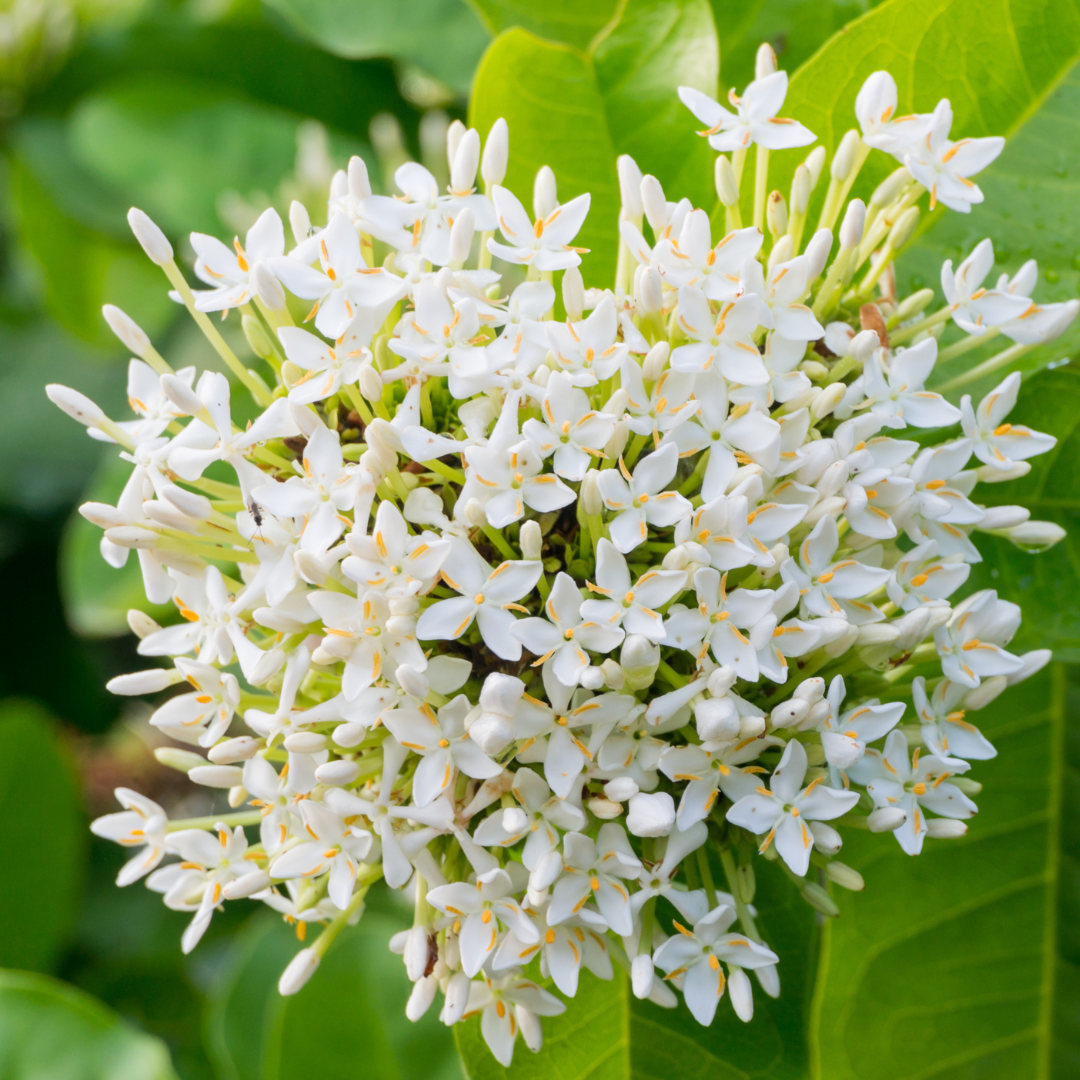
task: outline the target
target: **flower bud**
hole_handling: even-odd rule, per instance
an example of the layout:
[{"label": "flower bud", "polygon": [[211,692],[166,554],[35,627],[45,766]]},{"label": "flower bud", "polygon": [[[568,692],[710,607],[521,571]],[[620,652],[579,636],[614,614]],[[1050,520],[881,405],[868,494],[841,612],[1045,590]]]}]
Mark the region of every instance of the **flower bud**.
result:
[{"label": "flower bud", "polygon": [[818,821],[806,822],[814,839],[814,847],[820,852],[826,855],[832,855],[839,851],[842,844],[842,838],[836,829],[824,822]]},{"label": "flower bud", "polygon": [[606,797],[615,802],[625,802],[632,799],[638,795],[640,789],[632,777],[624,775],[609,781],[605,784],[603,789]]},{"label": "flower bud", "polygon": [[598,666],[589,666],[581,674],[579,678],[579,682],[582,687],[589,690],[600,690],[604,685],[604,674]]},{"label": "flower bud", "polygon": [[274,354],[271,342],[262,324],[254,315],[244,314],[241,318],[241,327],[248,344],[255,356],[265,360]]},{"label": "flower bud", "polygon": [[583,279],[579,268],[575,266],[567,269],[563,274],[562,285],[562,294],[564,306],[568,318],[575,322],[583,317],[585,297]]},{"label": "flower bud", "polygon": [[636,284],[636,295],[639,306],[644,313],[649,314],[659,313],[662,309],[663,303],[662,279],[657,267],[641,267]]},{"label": "flower bud", "polygon": [[533,519],[522,523],[519,535],[519,544],[523,559],[530,561],[535,561],[541,558],[543,538],[539,523]]},{"label": "flower bud", "polygon": [[790,201],[790,209],[792,214],[805,214],[808,207],[812,187],[810,171],[805,164],[800,164],[797,168],[792,183]]},{"label": "flower bud", "polygon": [[249,760],[262,748],[261,740],[248,736],[240,736],[224,740],[210,748],[207,755],[210,761],[215,764],[224,765]]},{"label": "flower bud", "polygon": [[773,727],[783,728],[797,726],[808,714],[810,710],[810,702],[797,697],[793,698],[774,707],[771,712],[770,717]]},{"label": "flower bud", "polygon": [[979,782],[973,779],[963,776],[957,776],[955,775],[950,777],[950,782],[965,794],[973,797],[979,795],[983,789],[983,785]]},{"label": "flower bud", "polygon": [[372,191],[367,165],[361,156],[355,155],[349,159],[347,171],[348,188],[350,196],[359,201],[371,197]]},{"label": "flower bud", "polygon": [[433,975],[429,975],[418,980],[414,985],[406,1005],[405,1014],[410,1021],[415,1022],[421,1019],[427,1012],[434,1000],[439,983],[438,979]]},{"label": "flower bud", "polygon": [[[459,119],[455,119],[447,125],[445,133],[447,162],[452,167],[459,148],[467,130],[466,125]],[[451,188],[456,188],[456,185],[451,182]]]},{"label": "flower bud", "polygon": [[800,891],[802,898],[814,908],[829,917],[837,917],[840,913],[838,906],[826,890],[815,882],[805,882]]},{"label": "flower bud", "polygon": [[145,359],[146,353],[151,350],[152,346],[148,335],[136,324],[134,320],[119,308],[110,304],[105,304],[102,309],[102,313],[109,327],[122,344],[136,354],[140,358]]},{"label": "flower bud", "polygon": [[834,155],[830,170],[831,178],[838,183],[844,183],[850,175],[854,167],[860,143],[859,133],[854,129],[849,129],[842,138]]},{"label": "flower bud", "polygon": [[977,526],[984,531],[1000,529],[1008,529],[1026,522],[1030,517],[1030,512],[1024,507],[1013,505],[987,507],[983,518]]},{"label": "flower bud", "polygon": [[852,338],[849,347],[849,354],[862,364],[869,358],[873,351],[880,347],[881,340],[876,330],[872,329],[866,329],[861,331]]},{"label": "flower bud", "polygon": [[610,459],[618,459],[624,451],[629,438],[630,432],[629,421],[622,419],[616,423],[612,436],[604,446],[603,451],[606,457]]},{"label": "flower bud", "polygon": [[790,260],[795,255],[792,238],[786,234],[779,238],[773,246],[768,258],[768,271],[772,273],[781,264]]},{"label": "flower bud", "polygon": [[766,724],[764,716],[748,716],[740,719],[739,736],[740,740],[744,739],[755,738],[765,732]]},{"label": "flower bud", "polygon": [[241,785],[236,785],[229,789],[227,795],[227,802],[230,808],[237,809],[243,805],[249,798],[249,794],[245,788]]},{"label": "flower bud", "polygon": [[590,469],[582,480],[579,492],[579,496],[584,513],[588,516],[600,515],[603,509],[603,501],[600,489],[596,470]]},{"label": "flower bud", "polygon": [[292,200],[289,209],[289,217],[291,230],[296,244],[298,245],[308,238],[312,231],[312,227],[309,214],[304,205],[296,200]]},{"label": "flower bud", "polygon": [[729,969],[729,974],[727,987],[730,1000],[736,1015],[744,1022],[749,1023],[753,1018],[754,1007],[753,1002],[752,985],[749,978],[744,969],[732,965]]},{"label": "flower bud", "polygon": [[935,293],[933,289],[925,288],[917,291],[906,298],[898,305],[896,312],[897,319],[901,323],[918,315],[933,301]]},{"label": "flower bud", "polygon": [[213,511],[211,503],[206,497],[195,492],[191,492],[174,484],[165,484],[161,490],[161,496],[171,504],[181,513],[197,520],[207,520]]},{"label": "flower bud", "polygon": [[287,300],[285,291],[280,282],[265,263],[259,262],[252,268],[249,279],[258,298],[266,308],[272,311],[281,311],[285,309]]},{"label": "flower bud", "polygon": [[644,1000],[648,998],[652,990],[654,982],[654,966],[651,956],[647,954],[640,954],[633,959],[631,966],[631,977],[634,996],[640,1000]]},{"label": "flower bud", "polygon": [[675,823],[675,806],[671,795],[665,792],[649,793],[639,792],[630,799],[626,825],[631,834],[642,837],[668,836]]},{"label": "flower bud", "polygon": [[109,421],[102,409],[88,397],[73,389],[60,384],[48,384],[45,389],[50,400],[69,416],[85,426],[100,426]]},{"label": "flower bud", "polygon": [[495,712],[481,712],[468,728],[469,737],[487,755],[497,754],[507,747],[513,739],[513,732],[509,717]]},{"label": "flower bud", "polygon": [[454,221],[450,231],[448,261],[449,265],[457,267],[462,265],[468,260],[475,231],[475,222],[473,211],[468,207],[464,207]]},{"label": "flower bud", "polygon": [[634,222],[640,222],[644,212],[641,195],[642,173],[634,160],[630,155],[623,154],[617,158],[617,168],[622,208],[622,218]]},{"label": "flower bud", "polygon": [[982,679],[979,686],[969,691],[964,700],[965,707],[975,710],[983,708],[997,698],[1009,685],[1005,676],[997,675]]},{"label": "flower bud", "polygon": [[903,247],[913,235],[918,224],[921,212],[919,206],[912,206],[905,210],[894,223],[888,235],[888,242],[894,251]]},{"label": "flower bud", "polygon": [[538,861],[530,876],[530,888],[540,891],[550,887],[561,875],[563,868],[562,858],[558,850],[545,853]]},{"label": "flower bud", "polygon": [[867,823],[870,831],[876,833],[891,832],[903,825],[906,820],[906,812],[896,807],[882,807],[874,810],[867,816]]},{"label": "flower bud", "polygon": [[611,690],[621,690],[625,684],[625,677],[621,667],[616,660],[609,658],[600,666],[604,676],[605,684]]},{"label": "flower bud", "polygon": [[153,668],[148,670],[117,676],[106,683],[106,689],[115,695],[133,696],[156,693],[184,680],[182,673],[175,669]]},{"label": "flower bud", "polygon": [[808,280],[812,282],[821,274],[827,264],[833,240],[831,229],[820,229],[814,233],[806,247],[805,254],[809,267],[809,273]]},{"label": "flower bud", "polygon": [[632,690],[641,689],[651,684],[660,661],[660,648],[644,636],[639,634],[629,634],[624,640],[620,654],[620,663],[626,677],[628,687]]},{"label": "flower bud", "polygon": [[321,959],[313,948],[305,948],[298,953],[288,965],[280,977],[278,985],[279,993],[283,996],[287,996],[297,993],[307,983],[318,967]]},{"label": "flower bud", "polygon": [[752,863],[745,863],[738,866],[736,873],[736,885],[739,897],[745,904],[751,904],[756,894],[756,874]]},{"label": "flower bud", "polygon": [[862,875],[852,868],[840,862],[830,861],[825,867],[826,875],[830,881],[849,891],[862,891],[866,887]]},{"label": "flower bud", "polygon": [[147,255],[153,262],[160,266],[165,266],[172,262],[174,255],[173,248],[160,228],[140,209],[133,207],[128,212],[127,219],[133,233]]},{"label": "flower bud", "polygon": [[[233,765],[212,765],[200,764],[186,770],[189,777],[194,783],[209,787],[226,789],[240,785],[242,781],[242,769]],[[161,758],[162,751],[172,748],[159,748],[154,755],[164,764],[170,764]]]},{"label": "flower bud", "polygon": [[623,813],[623,808],[619,803],[603,798],[595,797],[587,801],[587,807],[591,813],[601,820],[613,820],[619,817]]},{"label": "flower bud", "polygon": [[264,870],[255,869],[229,882],[223,888],[223,894],[226,900],[237,900],[247,898],[270,887],[271,883],[270,875]]},{"label": "flower bud", "polygon": [[642,377],[647,382],[655,382],[662,374],[667,364],[670,352],[670,344],[666,341],[660,341],[650,349],[642,364]]},{"label": "flower bud", "polygon": [[788,212],[787,205],[782,195],[778,190],[773,190],[768,197],[766,205],[766,216],[767,226],[774,239],[787,232],[788,224]]},{"label": "flower bud", "polygon": [[81,505],[78,509],[79,514],[92,524],[103,529],[108,529],[123,526],[128,519],[119,509],[108,504],[97,502],[88,502]]},{"label": "flower bud", "polygon": [[643,178],[641,184],[641,196],[645,216],[656,235],[660,235],[667,224],[667,217],[668,213],[667,204],[661,184],[654,176],[646,174]]},{"label": "flower bud", "polygon": [[878,209],[882,209],[891,205],[898,197],[911,180],[907,167],[901,166],[880,183],[873,193],[869,205]]},{"label": "flower bud", "polygon": [[764,42],[758,48],[755,59],[755,79],[760,80],[776,72],[778,67],[776,54],[769,42]]},{"label": "flower bud", "polygon": [[1015,526],[1009,529],[1007,533],[1009,540],[1024,550],[1035,551],[1043,551],[1054,545],[1066,536],[1065,530],[1055,523],[1043,521],[1030,521]]},{"label": "flower bud", "polygon": [[138,638],[142,639],[162,628],[152,617],[137,609],[128,609],[126,620],[130,629]]},{"label": "flower bud", "polygon": [[927,819],[927,837],[937,839],[954,839],[962,837],[968,832],[968,826],[964,821],[946,818]]},{"label": "flower bud", "polygon": [[979,483],[997,483],[1006,482],[1026,476],[1031,470],[1031,462],[1021,461],[1006,469],[1002,470],[992,466],[986,465],[980,466],[976,471]]},{"label": "flower bud", "polygon": [[508,127],[504,118],[500,118],[495,121],[490,130],[484,147],[481,162],[481,175],[487,188],[503,183],[508,163]]},{"label": "flower bud", "polygon": [[722,154],[717,157],[715,165],[715,185],[718,197],[722,205],[729,209],[738,206],[739,200],[739,186],[729,158]]},{"label": "flower bud", "polygon": [[336,745],[345,748],[350,749],[360,744],[366,736],[368,728],[363,724],[351,721],[339,724],[332,733],[333,740]]},{"label": "flower bud", "polygon": [[826,152],[825,147],[819,145],[812,150],[805,160],[804,164],[808,171],[811,192],[815,189],[821,177],[826,159]]},{"label": "flower bud", "polygon": [[323,734],[311,731],[300,731],[289,734],[284,740],[283,744],[286,750],[292,753],[307,754],[314,754],[326,749],[328,738]]},{"label": "flower bud", "polygon": [[887,622],[862,625],[858,630],[857,643],[862,646],[877,645],[888,645],[894,643],[900,636],[900,631],[896,626]]},{"label": "flower bud", "polygon": [[840,249],[846,251],[854,250],[860,244],[863,237],[865,227],[866,211],[865,205],[861,199],[854,199],[849,202],[839,233]]},{"label": "flower bud", "polygon": [[[451,159],[451,172],[450,187],[453,194],[466,195],[473,190],[481,155],[480,137],[476,129],[468,129],[462,133],[460,139]],[[448,145],[450,139],[448,130]]]},{"label": "flower bud", "polygon": [[1008,685],[1011,686],[1023,681],[1040,671],[1052,660],[1052,652],[1048,649],[1038,649],[1022,654],[1020,658],[1025,666],[1019,671],[1006,676]]},{"label": "flower bud", "polygon": [[740,733],[741,721],[734,703],[728,698],[722,696],[700,699],[694,706],[694,715],[699,736],[704,740],[726,740],[735,738]]},{"label": "flower bud", "polygon": [[365,399],[374,404],[382,401],[383,384],[378,372],[369,364],[360,369],[358,380],[358,388]]},{"label": "flower bud", "polygon": [[550,166],[544,165],[537,172],[534,183],[533,198],[534,217],[538,220],[546,219],[557,207],[558,203],[556,178]]},{"label": "flower bud", "polygon": [[348,194],[348,179],[346,170],[340,169],[334,173],[331,179],[329,194],[331,200],[343,199]]}]

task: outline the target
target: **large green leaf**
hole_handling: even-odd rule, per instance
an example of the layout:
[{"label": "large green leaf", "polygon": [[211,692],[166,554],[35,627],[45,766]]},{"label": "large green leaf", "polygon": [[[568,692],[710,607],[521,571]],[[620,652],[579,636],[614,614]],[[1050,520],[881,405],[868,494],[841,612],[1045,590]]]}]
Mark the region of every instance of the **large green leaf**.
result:
[{"label": "large green leaf", "polygon": [[331,53],[351,58],[386,56],[413,62],[460,94],[467,90],[472,72],[488,40],[487,29],[475,12],[460,0],[366,0],[361,4],[348,0],[267,0],[268,5],[285,16],[296,29]]},{"label": "large green leaf", "polygon": [[547,39],[586,49],[592,40],[618,13],[619,3],[614,0],[597,0],[591,3],[582,3],[577,0],[550,0],[541,5],[525,0],[471,0],[494,36],[514,27],[521,27]]},{"label": "large green leaf", "polygon": [[0,1075],[7,1080],[176,1080],[167,1051],[160,1041],[131,1027],[91,996],[50,978],[25,972],[0,971]]},{"label": "large green leaf", "polygon": [[1066,725],[1076,732],[1078,713],[1067,707],[1064,669],[1044,673],[978,714],[977,721],[1001,753],[974,771],[986,788],[978,801],[982,811],[964,840],[928,842],[920,858],[908,858],[890,838],[845,830],[844,857],[866,877],[866,893],[835,895],[842,916],[826,924],[814,1001],[813,1076],[835,1080],[896,1080],[913,1077],[998,1079],[1073,1077],[1080,1054],[1075,1019],[1080,1000],[1076,919],[1080,898],[1076,859],[1080,849],[1073,819],[1077,804],[1077,741],[1074,733],[1066,742]]},{"label": "large green leaf", "polygon": [[[14,698],[0,703],[0,744],[5,749],[0,761],[0,819],[6,824],[0,838],[0,924],[9,929],[0,939],[0,966],[47,970],[55,963],[74,922],[83,872],[85,828],[71,766],[58,740],[58,734],[52,719],[37,705]],[[8,1076],[2,1067],[4,1038],[0,1033],[0,1076]]]},{"label": "large green leaf", "polygon": [[562,202],[588,190],[592,196],[592,210],[579,238],[593,252],[583,266],[589,285],[605,286],[613,282],[617,245],[616,222],[620,206],[615,161],[618,153],[640,154],[642,169],[651,170],[673,190],[687,186],[698,201],[711,205],[711,158],[706,149],[695,145],[691,120],[681,127],[677,122],[677,86],[684,83],[715,94],[718,65],[715,34],[706,0],[628,0],[618,23],[595,43],[591,54],[563,44],[546,41],[521,28],[509,30],[493,42],[477,70],[469,121],[485,134],[497,117],[504,116],[510,126],[511,152],[506,184],[529,207],[534,176],[545,163],[555,171]]}]

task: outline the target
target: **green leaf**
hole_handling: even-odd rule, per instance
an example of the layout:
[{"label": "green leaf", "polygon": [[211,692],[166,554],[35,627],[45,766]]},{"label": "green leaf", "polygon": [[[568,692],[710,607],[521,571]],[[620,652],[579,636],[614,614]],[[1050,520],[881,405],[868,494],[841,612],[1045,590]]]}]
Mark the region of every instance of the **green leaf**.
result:
[{"label": "green leaf", "polygon": [[1017,404],[1008,419],[1057,436],[1058,442],[1052,451],[1033,459],[1030,475],[1004,484],[980,484],[977,490],[978,501],[993,505],[1020,504],[1030,509],[1034,518],[1056,522],[1067,530],[1067,537],[1048,551],[1034,554],[1021,551],[1006,539],[980,535],[977,542],[985,561],[973,567],[968,589],[996,588],[1002,596],[1021,604],[1024,620],[1010,647],[1014,652],[1037,648],[1053,648],[1056,659],[1074,663],[1080,662],[1080,610],[1069,601],[1080,589],[1080,477],[1070,465],[1080,453],[1080,367],[1072,365],[1039,373],[1022,384]]},{"label": "green leaf", "polygon": [[223,192],[234,191],[245,197],[259,192],[268,197],[293,170],[296,153],[296,133],[300,117],[264,105],[222,97],[220,90],[170,78],[139,78],[86,97],[76,106],[69,123],[69,142],[77,161],[100,181],[115,188],[127,201],[137,203],[165,228],[176,233],[193,230],[216,233],[224,229],[216,206]]},{"label": "green leaf", "polygon": [[[60,744],[54,722],[37,704],[10,698],[0,705],[0,743],[5,749],[0,761],[0,818],[6,825],[0,836],[0,864],[5,868],[0,877],[0,924],[8,930],[0,939],[0,966],[47,970],[55,963],[69,935],[75,917],[82,883],[86,833],[71,767]],[[0,1076],[9,1076],[3,1067],[4,1021],[0,1018]]]},{"label": "green leaf", "polygon": [[[117,569],[105,561],[99,549],[103,531],[76,512],[72,512],[64,531],[60,555],[60,583],[67,621],[72,630],[83,637],[113,637],[128,634],[127,613],[132,607],[144,610],[160,621],[175,621],[175,610],[169,605],[157,607],[147,603],[138,559],[132,552],[123,568]],[[85,494],[85,499],[115,505],[131,473],[131,466],[115,453],[105,455],[102,464]]]},{"label": "green leaf", "polygon": [[267,0],[268,4],[283,15],[298,31],[331,53],[351,58],[386,56],[414,63],[458,93],[467,91],[472,72],[489,38],[486,28],[476,13],[461,0],[367,0],[362,5],[346,0]]},{"label": "green leaf", "polygon": [[227,972],[210,996],[207,1015],[208,1046],[223,1080],[277,1080],[302,1074],[310,1064],[313,1046],[319,1047],[319,1070],[328,1077],[352,1076],[361,1068],[364,1074],[388,1080],[462,1080],[450,1030],[439,1022],[435,1008],[414,1025],[403,1013],[411,989],[400,958],[389,952],[388,942],[393,933],[408,925],[399,914],[377,910],[380,898],[376,892],[373,909],[365,912],[358,927],[343,933],[303,991],[286,999],[277,993],[277,978],[300,946],[290,928],[274,916],[259,914],[252,918],[234,944]]},{"label": "green leaf", "polygon": [[1080,889],[1076,860],[1080,852],[1075,826],[1080,758],[1076,732],[1077,691],[1066,697],[1065,670],[1046,671],[972,717],[998,748],[999,758],[978,764],[981,812],[963,840],[928,841],[922,855],[912,860],[889,837],[845,830],[843,858],[865,876],[865,893],[833,892],[842,914],[825,925],[814,1000],[813,1076],[835,1080],[896,1080],[915,1077],[981,1078],[1075,1077],[1080,1050],[1074,1018],[1080,1001],[1080,950],[1076,931]]},{"label": "green leaf", "polygon": [[687,193],[710,206],[713,201],[710,152],[694,141],[692,119],[679,126],[676,87],[684,83],[715,94],[718,64],[715,32],[706,0],[629,0],[616,24],[595,43],[591,54],[567,45],[546,41],[523,29],[512,29],[493,41],[477,70],[469,121],[485,135],[496,118],[505,116],[511,132],[510,164],[505,183],[529,208],[535,173],[545,163],[555,171],[561,202],[587,191],[592,195],[591,211],[578,240],[593,252],[583,265],[590,285],[605,286],[613,282],[617,249],[616,223],[620,204],[615,164],[618,153],[632,153],[646,172],[651,170],[672,192]]},{"label": "green leaf", "polygon": [[167,1051],[160,1041],[131,1027],[91,996],[50,978],[25,972],[0,971],[0,1075],[7,1080],[176,1080]]},{"label": "green leaf", "polygon": [[630,1040],[629,981],[620,968],[616,968],[614,981],[602,981],[588,972],[582,972],[577,994],[568,1004],[567,1011],[560,1016],[543,1019],[544,1044],[540,1054],[532,1055],[519,1037],[510,1069],[502,1067],[490,1053],[481,1035],[479,1015],[455,1026],[458,1046],[469,1080],[569,1080],[624,1080],[630,1076]]},{"label": "green leaf", "polygon": [[543,38],[568,44],[585,51],[593,39],[618,13],[619,3],[615,0],[599,0],[593,3],[583,3],[572,0],[549,0],[541,6],[526,0],[472,0],[493,36],[515,27],[521,27]]}]

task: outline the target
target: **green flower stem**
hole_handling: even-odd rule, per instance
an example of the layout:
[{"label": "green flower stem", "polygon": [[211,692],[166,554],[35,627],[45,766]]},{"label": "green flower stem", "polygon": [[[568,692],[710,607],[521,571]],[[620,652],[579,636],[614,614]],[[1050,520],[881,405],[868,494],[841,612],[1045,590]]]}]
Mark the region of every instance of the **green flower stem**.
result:
[{"label": "green flower stem", "polygon": [[700,846],[696,852],[698,867],[709,904],[709,910],[715,909],[718,904],[715,885],[708,857],[706,846]]},{"label": "green flower stem", "polygon": [[961,387],[993,373],[1029,352],[1035,346],[1027,344],[1016,344],[979,365],[936,387],[939,392],[944,393]]},{"label": "green flower stem", "polygon": [[382,877],[382,867],[370,867],[366,873],[358,877],[353,897],[346,909],[335,916],[311,946],[312,951],[321,959],[346,925],[351,917],[362,908],[366,894],[372,883]]},{"label": "green flower stem", "polygon": [[765,220],[769,158],[770,151],[759,144],[756,149],[755,182],[753,220],[754,225],[760,230],[764,230]]},{"label": "green flower stem", "polygon": [[373,418],[373,414],[356,386],[352,385],[346,385],[341,388],[351,404],[358,414],[365,425],[369,424]]},{"label": "green flower stem", "polygon": [[730,848],[722,845],[719,850],[721,860],[728,886],[728,890],[733,896],[740,923],[745,934],[755,942],[762,943],[762,939],[748,906],[742,898],[740,893],[735,860]]},{"label": "green flower stem", "polygon": [[508,543],[502,533],[489,525],[484,525],[480,529],[489,540],[507,560],[517,560],[519,556]]},{"label": "green flower stem", "polygon": [[643,906],[640,914],[641,926],[638,947],[638,955],[649,954],[652,950],[652,933],[655,916],[656,897],[650,897]]},{"label": "green flower stem", "polygon": [[173,832],[190,829],[196,829],[213,830],[219,823],[232,827],[254,825],[259,824],[262,818],[261,810],[254,810],[234,813],[168,821],[167,832]]},{"label": "green flower stem", "polygon": [[939,364],[949,361],[1001,335],[1001,327],[991,327],[982,335],[969,335],[960,341],[956,342],[938,353],[937,362]]},{"label": "green flower stem", "polygon": [[465,481],[465,476],[463,472],[445,464],[441,461],[437,459],[421,463],[425,468],[449,481],[463,487]]},{"label": "green flower stem", "polygon": [[947,321],[953,312],[951,306],[945,306],[936,312],[898,330],[894,333],[890,332],[890,345],[896,345],[903,344],[922,332]]},{"label": "green flower stem", "polygon": [[[680,674],[673,670],[666,661],[661,660],[659,666],[658,671],[674,688],[678,689],[686,685],[689,681],[689,677]],[[704,682],[702,687],[704,690]]]}]

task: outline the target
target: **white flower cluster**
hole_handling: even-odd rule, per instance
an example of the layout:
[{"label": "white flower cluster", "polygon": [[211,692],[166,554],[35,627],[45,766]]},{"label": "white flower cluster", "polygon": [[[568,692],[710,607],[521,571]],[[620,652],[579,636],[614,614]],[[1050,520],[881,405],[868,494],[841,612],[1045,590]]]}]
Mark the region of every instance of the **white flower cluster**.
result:
[{"label": "white flower cluster", "polygon": [[[416,163],[397,170],[398,197],[373,194],[360,158],[334,179],[324,228],[292,204],[293,249],[273,209],[231,246],[194,234],[195,272],[210,288],[192,293],[163,234],[137,210],[130,223],[259,413],[247,424],[234,420],[226,374],[172,369],[128,316],[110,306],[105,317],[132,351],[128,396],[138,419],[116,423],[75,390],[51,386],[51,398],[134,465],[118,505],[86,504],[81,513],[104,529],[101,554],[117,567],[136,551],[150,602],[175,604],[181,621],[165,627],[132,611],[140,654],[170,663],[113,680],[114,693],[143,695],[187,682],[149,721],[188,749],[162,748],[158,758],[226,796],[233,812],[174,822],[151,800],[121,788],[123,811],[95,821],[94,832],[135,850],[118,883],[143,879],[173,908],[193,913],[182,948],[193,949],[221,903],[251,896],[297,925],[324,927],[281,976],[281,992],[297,992],[376,880],[415,893],[415,925],[394,939],[414,987],[407,1014],[416,1020],[441,992],[447,1025],[480,1011],[484,1036],[498,1060],[509,1064],[518,1032],[533,1051],[542,1045],[540,1019],[566,1007],[540,980],[573,997],[582,966],[604,980],[623,965],[637,995],[671,1007],[679,990],[697,1021],[710,1024],[724,989],[742,1020],[754,1011],[749,971],[768,995],[779,994],[778,960],[755,923],[753,854],[778,862],[811,905],[835,915],[827,883],[861,889],[860,875],[836,860],[843,826],[889,832],[912,855],[930,838],[959,837],[975,808],[968,764],[996,753],[968,716],[1046,663],[1049,654],[1008,652],[1021,611],[988,591],[950,605],[979,555],[971,534],[986,531],[1036,549],[1062,535],[1018,507],[980,506],[974,487],[1021,476],[1054,439],[1007,421],[1020,381],[1012,374],[976,407],[925,390],[949,318],[975,340],[1001,332],[1018,344],[953,382],[983,375],[1065,328],[1078,305],[1037,306],[1028,298],[1036,267],[984,288],[993,257],[987,240],[944,283],[946,307],[924,316],[932,291],[897,298],[891,260],[913,231],[921,193],[964,211],[981,196],[968,177],[1000,151],[1000,140],[948,141],[948,102],[929,117],[896,118],[893,80],[878,72],[858,98],[864,138],[849,132],[833,161],[819,226],[802,246],[810,198],[826,162],[816,149],[797,170],[789,203],[773,191],[749,227],[739,221],[738,185],[747,146],[756,142],[762,193],[768,151],[814,141],[803,126],[778,118],[787,80],[766,48],[735,115],[691,90],[683,93],[718,150],[717,187],[732,229],[714,244],[708,217],[621,158],[621,243],[616,288],[584,288],[575,239],[590,207],[588,194],[561,205],[550,169],[536,176],[533,219],[506,187],[508,128],[498,121],[483,148],[477,131],[450,127],[448,193]],[[904,160],[868,203],[848,201],[835,244],[832,229],[870,145]],[[238,359],[204,313],[235,310],[273,385]]]}]

